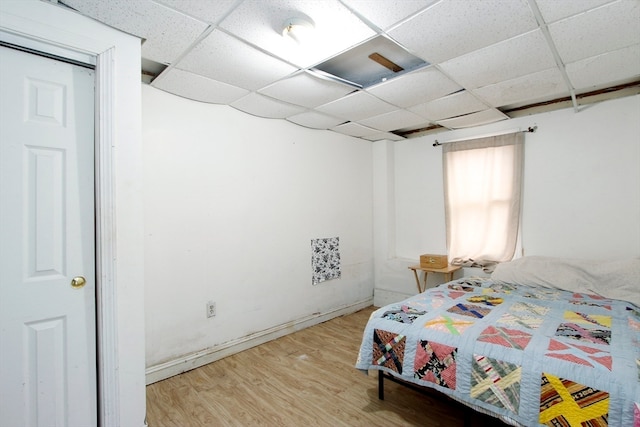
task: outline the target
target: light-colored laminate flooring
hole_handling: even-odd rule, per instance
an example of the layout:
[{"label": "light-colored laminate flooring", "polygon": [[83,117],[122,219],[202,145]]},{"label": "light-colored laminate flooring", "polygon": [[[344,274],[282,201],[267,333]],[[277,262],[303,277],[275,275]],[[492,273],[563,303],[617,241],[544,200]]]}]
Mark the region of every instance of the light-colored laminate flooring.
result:
[{"label": "light-colored laminate flooring", "polygon": [[[372,371],[369,377],[354,368],[364,326],[374,308],[370,307],[356,313],[334,319],[239,353],[199,368],[147,386],[147,417],[149,427],[180,426],[291,426],[295,427],[322,426],[421,426],[463,427],[465,411],[462,406],[438,394],[426,395],[389,381],[385,381],[385,400],[379,400],[377,394],[377,373]],[[471,411],[467,426],[474,427],[504,425],[497,420]]]}]

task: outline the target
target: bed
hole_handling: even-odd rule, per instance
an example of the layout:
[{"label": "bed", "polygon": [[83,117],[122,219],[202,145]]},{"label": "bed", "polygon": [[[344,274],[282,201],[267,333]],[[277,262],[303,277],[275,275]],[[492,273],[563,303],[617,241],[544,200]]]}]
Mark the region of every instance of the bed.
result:
[{"label": "bed", "polygon": [[535,257],[527,257],[497,266],[491,277],[457,279],[397,303],[382,307],[373,312],[365,328],[355,368],[366,372],[377,371],[407,384],[436,390],[473,409],[496,417],[511,425],[594,426],[640,427],[640,258],[621,261],[598,262]]}]

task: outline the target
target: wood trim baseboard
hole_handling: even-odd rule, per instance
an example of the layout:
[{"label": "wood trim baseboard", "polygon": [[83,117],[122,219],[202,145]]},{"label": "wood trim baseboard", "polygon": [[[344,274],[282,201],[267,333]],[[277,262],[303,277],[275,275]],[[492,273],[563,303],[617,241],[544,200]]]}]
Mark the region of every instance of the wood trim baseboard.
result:
[{"label": "wood trim baseboard", "polygon": [[146,371],[146,384],[148,385],[205,365],[242,351],[306,328],[341,316],[353,313],[373,305],[373,297],[321,313],[316,313],[285,324],[280,325],[239,338],[219,345],[212,348],[188,354],[166,362],[148,367]]}]

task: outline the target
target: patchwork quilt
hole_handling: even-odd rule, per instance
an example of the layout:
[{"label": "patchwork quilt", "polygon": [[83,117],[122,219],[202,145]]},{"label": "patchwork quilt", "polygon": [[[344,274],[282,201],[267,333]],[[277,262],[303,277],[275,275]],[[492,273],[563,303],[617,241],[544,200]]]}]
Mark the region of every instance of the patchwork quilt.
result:
[{"label": "patchwork quilt", "polygon": [[435,389],[478,410],[497,416],[509,424],[531,426],[593,426],[640,427],[640,308],[629,302],[551,288],[511,284],[484,279],[467,279],[447,283],[399,303],[380,308],[373,313],[365,329],[356,366],[360,370],[381,370],[412,383]]}]

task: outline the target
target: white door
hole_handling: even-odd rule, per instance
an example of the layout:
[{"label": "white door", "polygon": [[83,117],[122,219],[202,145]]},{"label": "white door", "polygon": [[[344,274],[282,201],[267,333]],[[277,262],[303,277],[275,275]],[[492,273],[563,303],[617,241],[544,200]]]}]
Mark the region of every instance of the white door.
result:
[{"label": "white door", "polygon": [[0,426],[96,426],[97,418],[94,212],[94,70],[0,46]]}]

